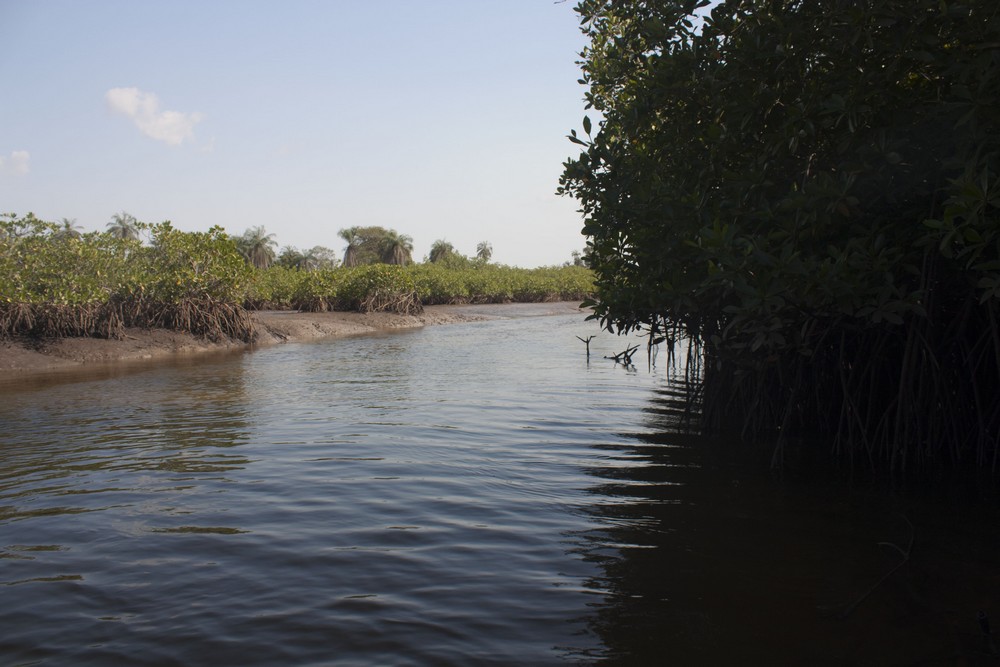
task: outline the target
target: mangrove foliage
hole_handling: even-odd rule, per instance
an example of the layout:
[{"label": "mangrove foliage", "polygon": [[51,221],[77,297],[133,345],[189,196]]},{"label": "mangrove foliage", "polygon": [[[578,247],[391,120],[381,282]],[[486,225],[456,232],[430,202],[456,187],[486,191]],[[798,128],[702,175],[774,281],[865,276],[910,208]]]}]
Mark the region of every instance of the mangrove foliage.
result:
[{"label": "mangrove foliage", "polygon": [[[432,304],[491,303],[582,300],[592,293],[593,275],[588,269],[576,266],[524,269],[475,261],[448,263],[401,263],[400,253],[410,256],[408,236],[393,233],[379,236],[380,256],[362,242],[357,251],[359,261],[339,267],[332,251],[319,245],[304,254],[290,248],[275,256],[273,236],[256,227],[241,236],[230,236],[219,226],[204,232],[182,232],[169,223],[149,224],[118,217],[106,232],[80,233],[71,221],[57,225],[29,215],[0,215],[0,337],[24,336],[38,338],[81,336],[121,338],[127,327],[160,327],[185,331],[214,339],[253,340],[252,309],[293,309],[317,312],[336,310],[413,314]],[[373,228],[361,228],[360,239]]]},{"label": "mangrove foliage", "polygon": [[152,226],[132,221],[133,226],[148,233],[152,242],[145,246],[135,237],[113,230],[103,233],[65,234],[65,227],[39,220],[30,214],[21,218],[8,213],[0,217],[0,336],[29,336],[38,338],[76,336],[122,338],[126,327],[159,327],[186,331],[212,339],[232,338],[248,342],[253,336],[252,321],[240,302],[253,277],[251,268],[238,252],[234,243],[219,226],[204,232],[180,232],[167,222]]},{"label": "mangrove foliage", "polygon": [[617,333],[640,329],[656,340],[690,338],[702,353],[703,424],[712,429],[735,427],[750,435],[804,433],[828,435],[837,450],[867,463],[902,468],[945,461],[1000,467],[1000,332],[1000,6],[992,0],[794,0],[650,1],[584,0],[576,6],[589,42],[581,62],[590,115],[570,137],[583,151],[566,163],[559,190],[581,202],[589,263],[596,275],[595,316]]}]

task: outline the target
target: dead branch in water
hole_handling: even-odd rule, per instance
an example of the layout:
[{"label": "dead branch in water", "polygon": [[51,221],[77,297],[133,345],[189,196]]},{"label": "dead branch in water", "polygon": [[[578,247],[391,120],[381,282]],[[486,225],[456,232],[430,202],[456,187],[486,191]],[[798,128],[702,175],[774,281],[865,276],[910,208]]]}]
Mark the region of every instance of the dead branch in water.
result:
[{"label": "dead branch in water", "polygon": [[635,345],[618,354],[610,357],[606,357],[604,358],[613,360],[617,363],[621,363],[626,366],[632,365],[632,356],[639,347],[639,345]]}]

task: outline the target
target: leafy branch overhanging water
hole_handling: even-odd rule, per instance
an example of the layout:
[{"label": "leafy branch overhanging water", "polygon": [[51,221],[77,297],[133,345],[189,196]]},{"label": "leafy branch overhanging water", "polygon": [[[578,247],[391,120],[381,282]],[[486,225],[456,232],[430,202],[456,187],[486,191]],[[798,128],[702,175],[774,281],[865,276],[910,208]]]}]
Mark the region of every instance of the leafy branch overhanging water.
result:
[{"label": "leafy branch overhanging water", "polygon": [[591,264],[596,273],[595,313],[607,328],[621,333],[641,329],[672,340],[696,339],[705,347],[703,425],[713,429],[737,423],[748,434],[807,432],[828,436],[836,450],[854,460],[899,469],[943,462],[1000,468],[1000,336],[997,325],[1000,290],[1000,7],[985,0],[871,0],[825,3],[724,0],[705,17],[708,1],[642,2],[584,1],[576,6],[590,43],[581,56],[587,106],[601,115],[569,136],[583,151],[566,163],[560,190],[581,202]]}]

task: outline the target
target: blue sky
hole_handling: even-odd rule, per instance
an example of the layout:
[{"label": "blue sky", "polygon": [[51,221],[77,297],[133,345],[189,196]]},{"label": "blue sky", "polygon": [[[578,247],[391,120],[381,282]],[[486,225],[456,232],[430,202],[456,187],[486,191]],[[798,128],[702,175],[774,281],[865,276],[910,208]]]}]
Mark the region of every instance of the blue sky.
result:
[{"label": "blue sky", "polygon": [[554,195],[564,160],[577,152],[564,136],[580,124],[585,111],[577,61],[585,42],[570,0],[384,0],[156,2],[141,0],[0,0],[0,78],[6,98],[0,106],[0,212],[33,213],[46,220],[75,219],[86,230],[104,229],[114,213],[124,210],[149,223],[170,219],[181,230],[203,230],[217,223],[233,234],[261,224],[284,246],[325,245],[343,253],[337,230],[354,225],[383,225],[413,236],[417,259],[426,255],[435,239],[446,239],[464,254],[473,254],[478,241],[490,241],[498,262],[528,267],[563,263],[584,244],[576,202]]}]

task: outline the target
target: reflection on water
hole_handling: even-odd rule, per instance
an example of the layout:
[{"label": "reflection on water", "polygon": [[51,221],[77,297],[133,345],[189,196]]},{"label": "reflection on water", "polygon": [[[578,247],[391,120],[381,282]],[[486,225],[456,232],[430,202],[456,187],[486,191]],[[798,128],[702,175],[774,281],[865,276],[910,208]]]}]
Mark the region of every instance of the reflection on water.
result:
[{"label": "reflection on water", "polygon": [[[217,367],[223,373],[147,374],[140,384],[125,379],[57,386],[43,393],[7,397],[17,407],[16,420],[6,420],[8,427],[2,439],[4,465],[0,471],[0,519],[11,521],[37,516],[90,512],[130,502],[135,496],[186,488],[189,475],[197,473],[224,473],[249,463],[244,456],[228,450],[247,440],[240,375]],[[99,495],[103,502],[97,508],[83,497]]]},{"label": "reflection on water", "polygon": [[[780,479],[753,449],[682,433],[683,387],[645,369],[625,369],[601,358],[624,349],[623,341],[599,334],[588,363],[579,337],[600,333],[579,318],[562,316],[503,320],[275,348],[244,355],[9,391],[0,400],[0,615],[0,663],[51,665],[154,664],[158,665],[395,664],[403,665],[688,664],[914,664],[995,663],[974,619],[978,610],[992,612],[999,586],[995,505],[981,503],[974,513],[960,496],[895,493],[851,484],[798,462]],[[842,612],[898,563],[912,534],[912,558],[846,615]]]},{"label": "reflection on water", "polygon": [[890,492],[885,485],[852,483],[802,459],[778,476],[768,469],[769,452],[676,431],[675,391],[660,391],[646,411],[649,431],[634,433],[628,447],[610,446],[613,464],[589,470],[600,482],[590,488],[595,500],[589,507],[598,526],[582,534],[581,554],[602,569],[590,585],[606,592],[591,624],[605,646],[604,664],[662,664],[913,665],[996,664],[1000,658],[992,639],[982,634],[976,615],[982,610],[1000,620],[1000,584],[997,498],[993,489],[977,494],[946,483],[916,491]]}]

